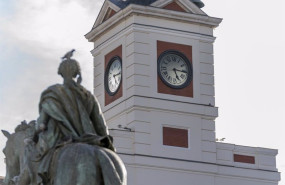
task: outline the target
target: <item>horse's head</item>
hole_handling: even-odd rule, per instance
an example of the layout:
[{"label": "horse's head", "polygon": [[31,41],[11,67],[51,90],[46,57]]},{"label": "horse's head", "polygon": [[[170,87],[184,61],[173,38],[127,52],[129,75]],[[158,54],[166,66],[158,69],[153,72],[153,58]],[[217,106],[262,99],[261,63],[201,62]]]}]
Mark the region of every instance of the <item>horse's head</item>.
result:
[{"label": "horse's head", "polygon": [[5,178],[4,183],[9,184],[9,183],[14,177],[20,175],[21,165],[23,163],[23,159],[25,147],[24,141],[27,137],[31,137],[34,129],[33,127],[33,123],[27,124],[23,122],[15,129],[15,133],[11,134],[8,131],[2,130],[2,132],[7,139],[6,145],[4,149],[3,150],[4,155],[5,153],[6,169],[6,174]]},{"label": "horse's head", "polygon": [[11,134],[7,131],[2,130],[2,132],[6,137],[9,140],[7,140],[5,148],[3,150],[4,155],[5,153],[6,171],[6,175],[4,181],[5,184],[9,184],[9,181],[15,176],[19,175],[20,171],[19,158],[15,153],[16,152],[14,144],[15,142],[15,134]]}]

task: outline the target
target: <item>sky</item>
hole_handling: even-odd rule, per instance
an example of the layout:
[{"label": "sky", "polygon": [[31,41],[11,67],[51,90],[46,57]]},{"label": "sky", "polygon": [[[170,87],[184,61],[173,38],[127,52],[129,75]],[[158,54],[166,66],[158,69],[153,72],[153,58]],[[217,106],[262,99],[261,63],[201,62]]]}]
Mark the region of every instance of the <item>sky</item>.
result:
[{"label": "sky", "polygon": [[[285,172],[285,68],[285,0],[273,0],[269,1],[261,0],[242,1],[238,0],[203,0],[206,6],[202,9],[210,16],[223,18],[221,25],[215,29],[214,34],[217,38],[214,46],[215,58],[215,79],[216,105],[219,109],[219,117],[216,121],[216,132],[217,138],[226,138],[224,142],[242,145],[279,149],[277,160],[277,166],[280,172]],[[0,0],[0,128],[11,132],[23,120],[31,121],[38,117],[38,104],[41,92],[50,85],[63,82],[61,77],[57,75],[57,69],[63,55],[72,48],[76,49],[74,57],[80,62],[83,76],[83,85],[92,92],[92,56],[90,52],[93,46],[83,36],[91,30],[104,0]],[[5,176],[4,156],[0,152],[0,176]],[[5,147],[6,138],[0,134],[0,149]],[[280,185],[285,185],[285,181],[281,181]]]}]

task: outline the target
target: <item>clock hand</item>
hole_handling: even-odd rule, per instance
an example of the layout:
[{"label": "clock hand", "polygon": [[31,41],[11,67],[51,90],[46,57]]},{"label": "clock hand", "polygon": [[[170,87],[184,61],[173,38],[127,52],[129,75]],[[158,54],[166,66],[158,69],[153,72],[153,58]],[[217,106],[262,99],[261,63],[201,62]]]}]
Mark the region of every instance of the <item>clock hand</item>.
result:
[{"label": "clock hand", "polygon": [[113,77],[117,76],[121,74],[121,72],[118,73],[113,75]]},{"label": "clock hand", "polygon": [[176,78],[180,81],[179,75],[178,77],[176,70],[178,69],[174,68],[173,69],[174,73],[175,71]]},{"label": "clock hand", "polygon": [[121,74],[121,72],[118,73],[113,75],[114,79],[115,79],[115,83],[118,84],[116,77],[117,76]]},{"label": "clock hand", "polygon": [[115,73],[113,76],[114,80],[115,78],[115,83],[118,84]]},{"label": "clock hand", "polygon": [[177,71],[185,73],[189,73],[187,71],[183,70],[174,69]]}]

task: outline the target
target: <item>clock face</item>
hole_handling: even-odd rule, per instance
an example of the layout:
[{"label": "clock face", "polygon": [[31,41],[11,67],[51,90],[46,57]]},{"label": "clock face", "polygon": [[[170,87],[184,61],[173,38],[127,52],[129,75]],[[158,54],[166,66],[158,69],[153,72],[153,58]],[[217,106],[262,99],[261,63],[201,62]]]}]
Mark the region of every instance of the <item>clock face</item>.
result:
[{"label": "clock face", "polygon": [[192,67],[190,62],[185,55],[177,51],[172,50],[168,50],[161,54],[158,60],[158,73],[162,81],[167,85],[172,88],[180,89],[185,87],[189,85],[189,84],[192,80]]},{"label": "clock face", "polygon": [[122,63],[120,57],[116,56],[117,57],[113,57],[108,64],[105,74],[105,88],[109,95],[111,96],[115,95],[119,88],[121,84],[122,74]]}]

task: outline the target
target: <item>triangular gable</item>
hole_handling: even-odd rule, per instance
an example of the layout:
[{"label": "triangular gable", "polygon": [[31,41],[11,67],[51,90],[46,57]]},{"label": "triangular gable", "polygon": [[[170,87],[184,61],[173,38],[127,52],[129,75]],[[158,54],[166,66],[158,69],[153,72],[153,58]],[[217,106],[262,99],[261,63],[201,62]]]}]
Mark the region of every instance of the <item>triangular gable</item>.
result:
[{"label": "triangular gable", "polygon": [[110,18],[119,11],[120,11],[120,8],[111,2],[107,0],[105,0],[105,1],[101,9],[93,27],[94,28],[101,24]]},{"label": "triangular gable", "polygon": [[116,11],[111,8],[108,8],[108,9],[102,22],[104,22],[114,15],[114,14],[118,13]]},{"label": "triangular gable", "polygon": [[[183,12],[194,13],[192,14],[207,15],[201,9],[192,2],[189,0],[156,0],[156,1],[149,5],[149,6],[171,10]],[[103,5],[95,22],[93,26],[93,28],[97,27],[98,26],[110,18],[115,14],[121,10],[121,8],[109,0],[105,0]]]},{"label": "triangular gable", "polygon": [[189,0],[157,0],[157,1],[151,4],[151,6],[159,8],[170,9],[170,10],[179,11],[179,10],[185,12],[202,15],[206,15],[206,13],[204,12],[197,6],[192,2]]}]

